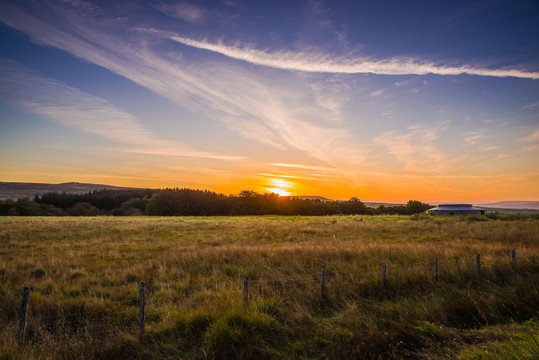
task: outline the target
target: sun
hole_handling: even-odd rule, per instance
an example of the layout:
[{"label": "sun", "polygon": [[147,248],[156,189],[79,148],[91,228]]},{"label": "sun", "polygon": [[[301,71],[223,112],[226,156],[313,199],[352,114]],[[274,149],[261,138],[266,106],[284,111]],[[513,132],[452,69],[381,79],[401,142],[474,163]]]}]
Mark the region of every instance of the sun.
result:
[{"label": "sun", "polygon": [[291,182],[283,179],[273,178],[269,178],[267,184],[267,185],[271,185],[271,187],[266,188],[267,191],[278,194],[280,196],[290,196],[291,194],[290,190],[294,187],[294,183]]},{"label": "sun", "polygon": [[280,196],[289,196],[291,194],[290,192],[280,188],[267,188],[266,190],[270,191],[270,192],[278,194]]}]

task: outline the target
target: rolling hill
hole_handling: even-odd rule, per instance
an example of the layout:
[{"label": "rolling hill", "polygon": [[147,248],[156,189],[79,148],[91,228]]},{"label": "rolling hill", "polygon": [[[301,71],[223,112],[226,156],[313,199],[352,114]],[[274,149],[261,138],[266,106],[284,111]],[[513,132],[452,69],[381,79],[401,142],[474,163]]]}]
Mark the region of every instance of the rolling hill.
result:
[{"label": "rolling hill", "polygon": [[508,209],[524,209],[539,210],[539,201],[501,201],[501,202],[482,204],[478,204],[478,206],[483,207],[491,208]]},{"label": "rolling hill", "polygon": [[33,198],[36,194],[41,195],[48,192],[69,193],[84,193],[96,190],[108,189],[115,190],[121,190],[134,189],[127,187],[120,187],[108,185],[72,182],[56,184],[40,183],[7,182],[6,182],[0,182],[0,200],[27,198]]}]

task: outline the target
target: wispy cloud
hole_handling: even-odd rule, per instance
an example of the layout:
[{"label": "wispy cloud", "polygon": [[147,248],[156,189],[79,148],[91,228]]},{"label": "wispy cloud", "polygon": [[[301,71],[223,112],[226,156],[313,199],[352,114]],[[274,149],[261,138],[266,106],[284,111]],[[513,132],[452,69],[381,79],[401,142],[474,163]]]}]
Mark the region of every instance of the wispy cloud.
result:
[{"label": "wispy cloud", "polygon": [[532,134],[526,137],[520,138],[519,141],[526,142],[534,142],[539,141],[539,129]]},{"label": "wispy cloud", "polygon": [[535,144],[535,145],[528,146],[523,148],[519,150],[519,153],[537,152],[539,152],[539,144]]},{"label": "wispy cloud", "polygon": [[268,163],[266,165],[284,168],[291,168],[298,169],[307,170],[311,171],[312,170],[330,173],[333,173],[340,172],[340,170],[336,168],[332,167],[321,166],[311,165],[292,163]]},{"label": "wispy cloud", "polygon": [[[100,16],[81,16],[78,12],[50,3],[45,11],[23,9],[13,4],[5,4],[0,7],[0,20],[13,27],[28,34],[36,42],[59,48],[85,60],[103,67],[128,79],[188,109],[199,112],[219,121],[246,137],[280,148],[297,149],[317,159],[327,162],[350,160],[360,162],[364,156],[364,151],[352,141],[346,129],[336,127],[320,117],[321,107],[311,106],[301,113],[289,106],[291,101],[301,102],[301,92],[292,92],[280,85],[271,85],[257,78],[257,73],[224,64],[214,63],[210,67],[176,58],[170,58],[157,50],[163,35],[150,32],[132,31],[122,23]],[[54,13],[53,17],[45,18],[41,13]]]},{"label": "wispy cloud", "polygon": [[481,134],[477,133],[474,133],[469,136],[467,136],[464,140],[470,145],[474,145],[483,137]]},{"label": "wispy cloud", "polygon": [[173,3],[157,2],[159,3],[152,5],[157,9],[167,15],[173,17],[192,23],[199,23],[203,21],[205,17],[204,11],[199,7],[195,5],[186,2],[180,3]]},{"label": "wispy cloud", "polygon": [[539,102],[535,102],[537,103],[533,103],[522,107],[521,109],[524,110],[528,110],[533,109],[539,106]]},{"label": "wispy cloud", "polygon": [[391,154],[398,160],[404,164],[407,170],[415,169],[416,170],[433,170],[440,169],[443,165],[445,157],[441,151],[436,145],[436,141],[439,137],[440,127],[429,128],[414,127],[407,132],[403,134],[396,131],[396,130],[384,132],[372,140],[374,144],[385,146],[390,154]]},{"label": "wispy cloud", "polygon": [[325,79],[322,81],[313,80],[310,84],[310,88],[314,95],[315,99],[317,105],[329,111],[330,112],[324,116],[327,118],[331,118],[335,120],[340,120],[341,108],[346,102],[350,101],[352,97],[351,92],[351,87],[350,83],[338,77],[336,77],[329,79]]},{"label": "wispy cloud", "polygon": [[13,61],[0,58],[0,92],[3,98],[17,104],[30,111],[68,126],[114,140],[121,143],[135,145],[131,148],[120,148],[123,151],[151,154],[196,157],[201,157],[232,160],[239,158],[237,157],[200,152],[174,142],[161,139],[144,127],[137,118],[103,99],[86,93],[55,80],[48,78],[36,73]]},{"label": "wispy cloud", "polygon": [[392,58],[379,60],[375,59],[361,58],[336,57],[325,54],[294,52],[285,50],[272,52],[253,48],[246,46],[234,46],[225,44],[221,41],[213,42],[192,39],[176,34],[169,33],[153,29],[140,29],[147,31],[161,34],[181,44],[218,53],[225,56],[253,64],[286,70],[320,73],[349,74],[356,74],[367,73],[389,75],[423,75],[427,74],[450,75],[458,75],[463,74],[499,77],[513,77],[535,79],[539,79],[539,73],[516,69],[493,69],[476,67],[467,65],[459,66],[451,66],[439,65],[433,62],[407,58]]},{"label": "wispy cloud", "polygon": [[[538,143],[539,141],[539,129],[533,133],[529,136],[518,139],[520,142],[533,143]],[[539,152],[539,144],[534,144],[525,147],[519,150],[519,153],[528,153]]]}]

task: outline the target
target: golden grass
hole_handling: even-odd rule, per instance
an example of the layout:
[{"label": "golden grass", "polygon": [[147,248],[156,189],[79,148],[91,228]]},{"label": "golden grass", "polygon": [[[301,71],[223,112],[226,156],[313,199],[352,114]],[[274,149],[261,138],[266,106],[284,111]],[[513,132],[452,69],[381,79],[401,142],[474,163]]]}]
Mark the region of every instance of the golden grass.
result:
[{"label": "golden grass", "polygon": [[[475,274],[475,253],[481,253],[484,301],[492,294],[492,300],[511,288],[509,277],[516,275],[532,279],[532,289],[536,289],[539,264],[539,221],[529,217],[510,221],[495,220],[475,221],[471,218],[441,218],[396,216],[278,217],[262,216],[258,217],[106,217],[78,218],[0,217],[0,303],[6,309],[0,319],[3,329],[2,337],[11,338],[15,331],[20,295],[23,285],[31,289],[28,357],[56,356],[63,351],[68,358],[107,357],[91,345],[111,341],[129,346],[137,336],[138,302],[138,282],[146,282],[147,301],[146,314],[148,332],[156,337],[165,336],[166,340],[155,340],[154,350],[165,357],[162,344],[170,342],[170,333],[181,323],[189,329],[189,321],[182,317],[195,311],[207,311],[218,318],[191,343],[175,344],[170,351],[174,356],[201,357],[195,349],[205,349],[216,356],[230,353],[215,341],[218,337],[231,330],[218,317],[232,309],[240,309],[242,305],[242,277],[250,278],[250,304],[255,313],[269,306],[265,301],[271,298],[272,318],[287,329],[287,345],[279,345],[260,333],[272,358],[287,357],[296,352],[297,357],[310,357],[304,348],[312,345],[314,330],[328,326],[339,334],[347,329],[336,320],[366,301],[386,301],[384,310],[400,298],[411,302],[402,311],[407,314],[435,314],[425,303],[426,298],[439,299],[457,290],[443,288],[440,283],[465,289],[478,280]],[[327,299],[320,300],[319,278],[322,267],[327,271]],[[380,268],[382,261],[388,265],[386,290],[381,288]],[[518,272],[511,271],[510,250],[517,249]],[[437,284],[432,275],[432,261],[439,257],[439,279]],[[7,354],[15,345],[11,339],[0,344]],[[317,324],[319,317],[331,316],[330,325]],[[80,342],[66,344],[66,334]],[[257,322],[255,318],[244,318],[249,324]],[[503,318],[497,313],[484,319]],[[276,355],[276,348],[288,355]],[[271,330],[276,326],[270,318]]]}]

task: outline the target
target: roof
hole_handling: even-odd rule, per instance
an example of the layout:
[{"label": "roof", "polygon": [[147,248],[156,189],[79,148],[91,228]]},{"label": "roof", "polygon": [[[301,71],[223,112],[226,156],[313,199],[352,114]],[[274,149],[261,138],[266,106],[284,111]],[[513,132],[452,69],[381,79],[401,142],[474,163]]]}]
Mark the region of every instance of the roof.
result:
[{"label": "roof", "polygon": [[474,208],[472,204],[438,204],[437,207],[437,209],[444,210],[476,210],[478,209]]},{"label": "roof", "polygon": [[484,210],[476,208],[471,204],[438,204],[436,208],[431,209],[427,211],[428,213],[451,214],[484,214]]}]

